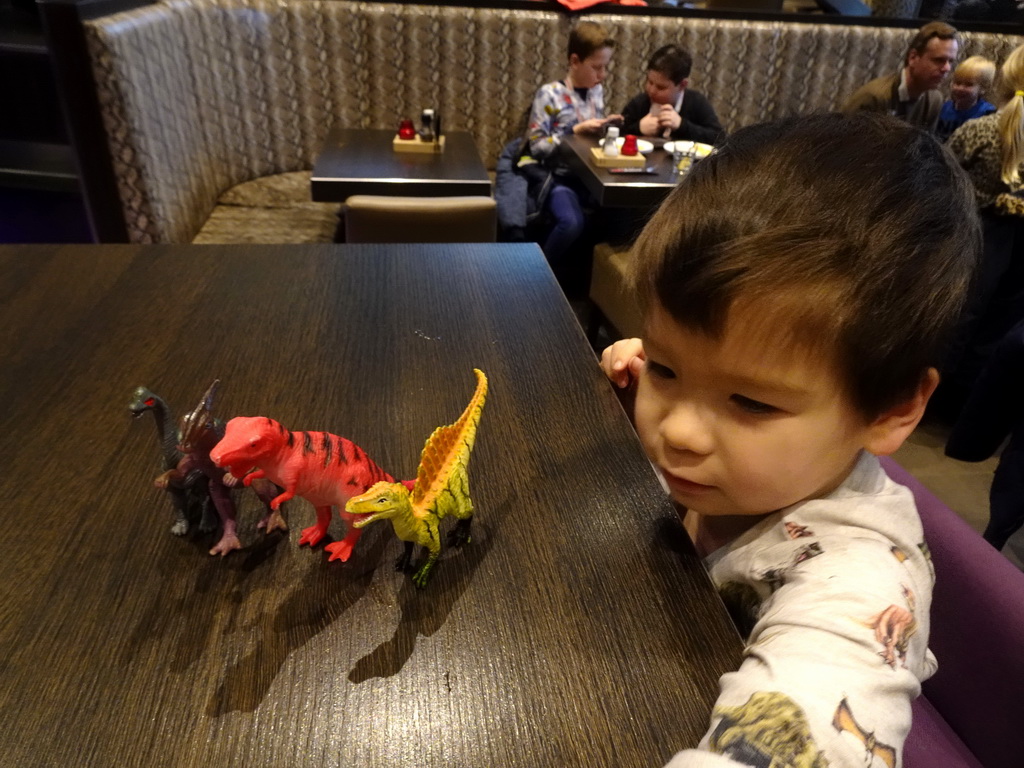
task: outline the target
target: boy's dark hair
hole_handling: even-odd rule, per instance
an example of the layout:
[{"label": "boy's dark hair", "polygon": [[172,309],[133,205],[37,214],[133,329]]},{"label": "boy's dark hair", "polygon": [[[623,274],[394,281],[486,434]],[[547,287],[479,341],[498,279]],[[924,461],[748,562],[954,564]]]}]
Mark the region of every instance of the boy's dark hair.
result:
[{"label": "boy's dark hair", "polygon": [[686,50],[676,44],[669,44],[658,49],[652,54],[647,66],[647,70],[659,72],[676,84],[689,77],[692,67],[692,57]]},{"label": "boy's dark hair", "polygon": [[958,31],[952,26],[942,21],[934,21],[926,24],[920,28],[910,43],[904,57],[904,64],[907,63],[911,50],[919,55],[923,54],[930,40],[936,38],[944,40],[957,40]]},{"label": "boy's dark hair", "polygon": [[951,155],[928,134],[889,116],[863,112],[852,114],[818,114],[742,128],[709,157],[697,163],[645,227],[633,249],[632,283],[646,315],[656,302],[680,325],[715,336],[723,333],[729,310],[737,300],[756,311],[758,321],[786,322],[792,336],[777,340],[779,344],[795,343],[834,362],[852,404],[870,421],[915,393],[928,367],[938,367],[967,295],[980,248],[980,228],[970,183]]},{"label": "boy's dark hair", "polygon": [[569,59],[575,53],[581,62],[604,47],[614,48],[615,42],[604,27],[595,22],[587,21],[581,21],[574,27],[570,33],[568,45],[568,55]]}]

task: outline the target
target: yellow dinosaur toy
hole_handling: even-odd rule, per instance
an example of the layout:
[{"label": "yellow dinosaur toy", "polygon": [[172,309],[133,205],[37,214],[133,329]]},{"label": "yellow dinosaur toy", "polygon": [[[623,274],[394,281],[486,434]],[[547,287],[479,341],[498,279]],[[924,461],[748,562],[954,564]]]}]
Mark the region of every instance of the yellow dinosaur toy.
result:
[{"label": "yellow dinosaur toy", "polygon": [[426,556],[412,578],[418,588],[425,587],[440,553],[439,520],[451,514],[459,521],[449,534],[448,545],[458,546],[469,541],[473,510],[469,489],[467,468],[482,410],[486,399],[488,383],[485,373],[475,368],[477,384],[473,397],[460,417],[454,424],[436,428],[428,439],[422,451],[415,486],[411,492],[402,483],[378,482],[362,495],[351,498],[344,508],[349,514],[366,516],[353,521],[354,527],[361,528],[379,519],[390,519],[396,535],[405,542],[405,551],[396,564],[397,570],[409,570],[414,545],[418,544],[426,549]]}]

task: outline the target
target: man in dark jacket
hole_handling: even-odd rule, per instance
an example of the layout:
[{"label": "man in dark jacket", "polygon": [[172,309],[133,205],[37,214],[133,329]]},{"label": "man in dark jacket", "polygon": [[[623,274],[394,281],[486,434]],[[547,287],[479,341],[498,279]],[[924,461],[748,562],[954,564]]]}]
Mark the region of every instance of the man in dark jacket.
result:
[{"label": "man in dark jacket", "polygon": [[623,110],[623,133],[677,140],[690,140],[709,144],[713,144],[725,137],[725,132],[710,102],[699,92],[687,89],[693,59],[686,50],[676,45],[665,45],[652,55],[647,68],[647,77],[644,92],[633,98]]}]

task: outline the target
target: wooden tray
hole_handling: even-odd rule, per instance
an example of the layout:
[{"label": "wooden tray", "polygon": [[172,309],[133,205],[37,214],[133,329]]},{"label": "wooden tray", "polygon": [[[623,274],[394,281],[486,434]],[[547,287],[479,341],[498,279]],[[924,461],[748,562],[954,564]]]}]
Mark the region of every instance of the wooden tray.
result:
[{"label": "wooden tray", "polygon": [[598,147],[592,147],[591,151],[594,163],[599,167],[605,168],[612,167],[620,168],[637,167],[646,167],[646,158],[641,154],[630,156],[620,155],[609,157],[604,154],[602,149]]},{"label": "wooden tray", "polygon": [[444,151],[445,137],[441,136],[438,142],[428,141],[424,141],[418,136],[410,140],[401,139],[396,135],[393,139],[393,149],[398,152],[427,153],[435,153]]}]

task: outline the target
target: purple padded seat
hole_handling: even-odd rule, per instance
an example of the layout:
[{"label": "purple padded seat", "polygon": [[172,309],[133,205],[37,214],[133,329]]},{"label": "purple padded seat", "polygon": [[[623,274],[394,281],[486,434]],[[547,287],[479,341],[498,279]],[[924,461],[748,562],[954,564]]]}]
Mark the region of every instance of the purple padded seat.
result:
[{"label": "purple padded seat", "polygon": [[914,721],[904,752],[905,768],[952,768],[956,766],[983,766],[987,768],[1020,768],[1024,763],[1019,734],[1024,688],[1024,574],[891,458],[882,458],[882,465],[891,478],[913,491],[936,570],[936,585],[932,603],[930,646],[939,661],[938,673],[922,686],[927,701],[915,702]]}]

